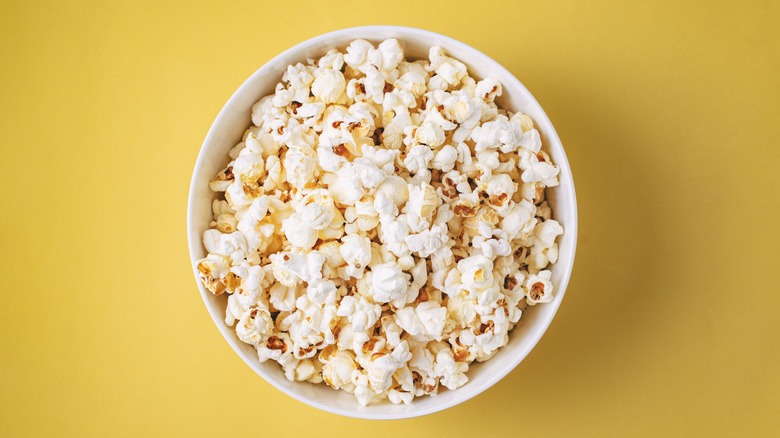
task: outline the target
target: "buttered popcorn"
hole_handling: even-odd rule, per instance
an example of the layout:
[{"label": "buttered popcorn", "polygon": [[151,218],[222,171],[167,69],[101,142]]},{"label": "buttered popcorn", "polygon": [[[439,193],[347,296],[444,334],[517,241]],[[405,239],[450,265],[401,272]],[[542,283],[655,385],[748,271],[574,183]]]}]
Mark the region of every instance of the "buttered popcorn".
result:
[{"label": "buttered popcorn", "polygon": [[209,184],[221,196],[213,202],[213,221],[202,237],[208,256],[196,264],[200,279],[208,292],[228,295],[226,323],[234,326],[239,339],[256,347],[260,361],[277,360],[288,379],[321,383],[353,393],[362,405],[388,398],[393,403],[411,403],[416,396],[434,395],[443,387],[453,391],[467,383],[469,364],[490,359],[506,342],[526,307],[552,301],[555,289],[548,266],[559,258],[556,239],[564,233],[545,200],[545,188],[557,186],[559,169],[543,149],[541,138],[529,116],[499,108],[494,100],[502,94],[502,84],[494,78],[470,78],[465,64],[448,56],[441,47],[431,47],[427,60],[407,61],[397,40],[389,39],[376,46],[364,40],[355,40],[343,51],[333,49],[320,59],[289,66],[274,92],[253,105],[251,126],[229,154],[230,162]]}]

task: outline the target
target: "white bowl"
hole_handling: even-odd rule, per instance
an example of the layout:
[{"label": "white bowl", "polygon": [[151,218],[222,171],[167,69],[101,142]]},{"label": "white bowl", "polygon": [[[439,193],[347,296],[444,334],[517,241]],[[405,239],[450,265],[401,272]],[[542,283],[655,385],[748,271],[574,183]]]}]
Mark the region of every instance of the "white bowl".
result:
[{"label": "white bowl", "polygon": [[412,405],[393,405],[389,401],[360,407],[353,395],[321,384],[288,381],[275,361],[260,363],[253,347],[239,341],[233,328],[226,325],[224,319],[227,300],[224,296],[213,296],[197,281],[201,295],[214,322],[230,345],[247,364],[268,382],[295,399],[322,410],[351,417],[370,419],[399,419],[420,416],[443,410],[470,399],[493,385],[515,368],[537,343],[551,322],[563,298],[573,265],[577,233],[577,213],[574,187],[570,168],[561,143],[548,117],[532,95],[510,72],[481,52],[457,40],[432,32],[413,28],[393,26],[366,26],[330,32],[301,43],[270,60],[241,85],[217,116],[201,148],[192,177],[187,211],[190,258],[196,276],[195,263],[207,255],[201,239],[211,220],[211,203],[215,196],[208,186],[208,182],[228,161],[227,152],[239,141],[245,129],[250,125],[251,106],[262,97],[272,93],[288,65],[318,57],[333,47],[344,49],[351,40],[361,38],[377,43],[388,38],[397,38],[409,58],[427,58],[428,49],[434,45],[441,45],[448,54],[466,64],[471,75],[477,78],[496,77],[503,85],[503,94],[497,102],[504,108],[525,113],[533,119],[541,135],[544,148],[560,168],[560,186],[546,191],[554,216],[564,227],[565,233],[559,240],[560,260],[551,268],[556,298],[550,303],[536,306],[525,313],[510,335],[509,343],[487,362],[472,365],[468,373],[469,383],[454,391],[442,389],[437,396],[416,398]]}]

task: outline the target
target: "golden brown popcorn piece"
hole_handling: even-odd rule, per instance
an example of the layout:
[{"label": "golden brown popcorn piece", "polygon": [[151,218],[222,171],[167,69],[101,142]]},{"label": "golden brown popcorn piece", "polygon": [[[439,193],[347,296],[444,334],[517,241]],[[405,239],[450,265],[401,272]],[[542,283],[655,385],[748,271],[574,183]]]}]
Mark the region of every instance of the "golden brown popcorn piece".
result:
[{"label": "golden brown popcorn piece", "polygon": [[541,300],[544,295],[545,291],[544,292],[545,285],[541,282],[535,282],[532,286],[529,292],[529,296],[532,300],[537,301]]},{"label": "golden brown popcorn piece", "polygon": [[508,195],[506,193],[502,193],[498,195],[491,195],[488,199],[488,203],[492,206],[496,207],[500,207],[504,205],[508,199]]},{"label": "golden brown popcorn piece", "polygon": [[215,263],[208,259],[203,259],[198,263],[197,268],[201,275],[200,276],[201,281],[206,289],[214,295],[219,295],[225,292],[226,286],[224,282],[214,277],[214,271],[216,267]]},{"label": "golden brown popcorn piece", "polygon": [[483,334],[494,330],[494,325],[493,321],[487,321],[487,323],[482,323],[479,328],[478,331],[479,334]]},{"label": "golden brown popcorn piece", "polygon": [[329,345],[320,351],[319,356],[320,361],[324,363],[330,361],[331,358],[336,351],[337,349],[338,348],[334,345]]},{"label": "golden brown popcorn piece", "polygon": [[545,197],[545,193],[544,186],[540,185],[538,185],[537,187],[536,185],[534,196],[533,203],[538,206],[539,205],[544,201]]},{"label": "golden brown popcorn piece", "polygon": [[281,350],[283,355],[287,350],[287,346],[285,342],[281,339],[276,336],[270,336],[267,341],[267,348],[274,350]]},{"label": "golden brown popcorn piece", "polygon": [[372,354],[370,359],[372,362],[381,357],[387,355],[387,353],[383,352],[377,352]]},{"label": "golden brown popcorn piece", "polygon": [[374,349],[375,346],[378,340],[375,338],[370,339],[370,340],[363,344],[362,349],[363,353],[366,354]]},{"label": "golden brown popcorn piece", "polygon": [[351,133],[357,129],[362,127],[362,123],[358,122],[350,122],[347,126],[347,131]]},{"label": "golden brown popcorn piece", "polygon": [[472,207],[465,205],[459,204],[454,207],[453,212],[457,215],[464,217],[472,217],[476,216],[476,210]]},{"label": "golden brown popcorn piece", "polygon": [[455,182],[449,177],[445,177],[443,180],[442,194],[447,197],[451,199],[458,197],[458,193]]},{"label": "golden brown popcorn piece", "polygon": [[223,171],[217,174],[212,181],[213,182],[234,181],[235,177],[233,173],[232,172],[233,168],[234,167],[230,166]]},{"label": "golden brown popcorn piece", "polygon": [[470,355],[470,352],[466,349],[454,349],[453,352],[453,356],[455,360],[455,361],[462,362],[466,362]]},{"label": "golden brown popcorn piece", "polygon": [[232,272],[228,272],[224,280],[227,290],[234,291],[238,289],[241,286],[242,282],[241,278],[237,276]]}]

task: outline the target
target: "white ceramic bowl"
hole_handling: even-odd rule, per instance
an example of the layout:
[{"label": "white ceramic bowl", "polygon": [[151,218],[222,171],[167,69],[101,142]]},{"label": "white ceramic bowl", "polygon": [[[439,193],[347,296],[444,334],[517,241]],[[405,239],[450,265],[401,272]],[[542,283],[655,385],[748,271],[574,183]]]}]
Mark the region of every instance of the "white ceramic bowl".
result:
[{"label": "white ceramic bowl", "polygon": [[325,411],[352,417],[371,419],[399,419],[425,415],[451,407],[472,398],[497,382],[515,368],[537,343],[551,322],[563,298],[573,265],[577,233],[577,213],[574,187],[570,168],[561,143],[550,121],[541,107],[527,89],[508,71],[489,57],[464,43],[433,32],[412,28],[392,26],[367,26],[340,30],[325,34],[301,43],[270,60],[241,85],[217,116],[201,148],[192,177],[187,214],[190,257],[196,277],[195,263],[206,255],[201,238],[211,219],[211,203],[215,196],[208,186],[208,182],[228,161],[227,152],[239,141],[245,129],[250,125],[251,106],[262,97],[272,93],[288,65],[322,56],[330,47],[344,49],[351,40],[361,38],[377,43],[388,38],[397,38],[409,58],[427,58],[428,49],[434,45],[441,45],[448,54],[465,63],[475,78],[496,77],[503,85],[503,95],[497,100],[501,107],[525,113],[533,119],[541,135],[544,148],[560,168],[560,186],[546,191],[554,216],[564,227],[565,233],[559,240],[560,259],[552,268],[555,296],[553,302],[537,306],[526,312],[510,335],[509,343],[487,362],[472,365],[468,373],[469,383],[454,391],[442,389],[437,396],[416,398],[412,405],[395,405],[385,402],[364,407],[359,405],[352,394],[334,390],[323,384],[317,385],[305,382],[290,382],[284,377],[280,366],[274,361],[259,363],[254,347],[240,342],[233,328],[226,325],[224,319],[227,300],[225,296],[214,297],[198,283],[201,295],[214,322],[230,345],[247,364],[268,382],[295,399]]}]

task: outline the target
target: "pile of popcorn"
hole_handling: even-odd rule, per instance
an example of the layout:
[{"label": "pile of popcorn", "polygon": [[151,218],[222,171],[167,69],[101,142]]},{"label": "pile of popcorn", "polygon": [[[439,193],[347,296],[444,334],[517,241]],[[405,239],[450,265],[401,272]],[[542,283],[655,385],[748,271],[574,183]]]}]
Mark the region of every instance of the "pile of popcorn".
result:
[{"label": "pile of popcorn", "polygon": [[210,293],[228,295],[226,319],[242,341],[256,347],[260,361],[277,360],[288,379],[321,383],[353,393],[362,405],[386,398],[395,403],[409,403],[417,396],[436,394],[441,385],[452,390],[465,384],[470,363],[487,360],[508,342],[508,335],[527,306],[552,301],[554,291],[548,264],[558,261],[556,238],[564,232],[545,200],[545,188],[558,185],[558,168],[541,148],[541,137],[528,116],[498,108],[493,99],[502,94],[502,85],[493,77],[478,81],[469,76],[465,65],[432,46],[428,60],[407,61],[397,40],[389,39],[375,47],[366,40],[353,40],[344,53],[334,49],[320,59],[289,66],[274,93],[252,106],[252,125],[229,154],[231,161],[210,183],[211,189],[223,195],[213,202],[213,222],[202,238],[209,255],[197,263],[200,279]]}]

